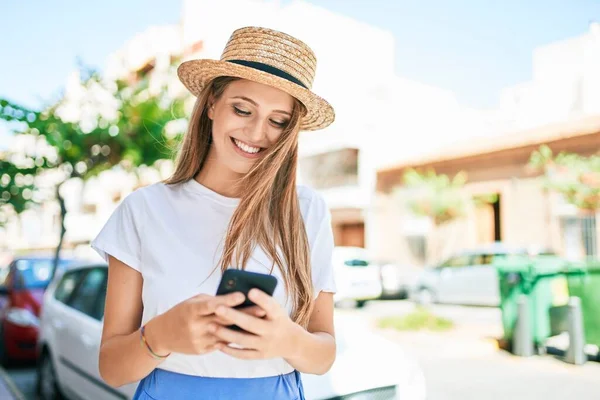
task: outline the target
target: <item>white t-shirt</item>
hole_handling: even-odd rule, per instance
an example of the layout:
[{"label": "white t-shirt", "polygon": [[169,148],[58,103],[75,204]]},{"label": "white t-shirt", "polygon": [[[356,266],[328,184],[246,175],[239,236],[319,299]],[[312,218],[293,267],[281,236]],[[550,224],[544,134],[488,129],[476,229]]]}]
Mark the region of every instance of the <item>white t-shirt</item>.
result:
[{"label": "white t-shirt", "polygon": [[[142,274],[143,323],[168,310],[180,302],[200,293],[215,295],[221,274],[218,262],[222,253],[224,239],[231,216],[239,203],[239,199],[225,197],[211,190],[192,179],[182,184],[172,185],[158,183],[137,190],[127,196],[114,212],[91,245],[108,262],[108,253]],[[331,259],[334,245],[329,211],[322,197],[313,190],[299,185],[297,191],[311,253],[312,276],[315,298],[321,291],[336,292]],[[273,376],[292,372],[293,368],[282,358],[263,360],[242,360],[217,351],[204,355],[189,355],[173,353],[158,368],[185,374],[209,377],[234,377],[245,378]],[[256,249],[245,269],[256,272],[269,273],[272,264],[262,249]],[[273,297],[290,312],[293,302],[287,297],[279,268],[273,268],[273,274],[279,281]]]}]

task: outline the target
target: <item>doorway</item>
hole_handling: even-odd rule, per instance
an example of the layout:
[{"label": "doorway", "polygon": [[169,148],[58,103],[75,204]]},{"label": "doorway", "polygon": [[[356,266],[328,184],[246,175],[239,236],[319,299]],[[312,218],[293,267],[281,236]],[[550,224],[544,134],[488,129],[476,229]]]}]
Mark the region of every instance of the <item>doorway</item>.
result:
[{"label": "doorway", "polygon": [[478,196],[474,199],[476,204],[475,213],[475,220],[477,239],[477,244],[487,244],[493,242],[497,242],[502,240],[502,234],[501,223],[502,219],[501,206],[501,199],[500,194],[496,193],[482,196]]},{"label": "doorway", "polygon": [[360,222],[361,223],[341,223],[335,231],[337,233],[335,238],[335,242],[336,246],[345,246],[364,247],[365,243],[365,230],[364,223]]}]

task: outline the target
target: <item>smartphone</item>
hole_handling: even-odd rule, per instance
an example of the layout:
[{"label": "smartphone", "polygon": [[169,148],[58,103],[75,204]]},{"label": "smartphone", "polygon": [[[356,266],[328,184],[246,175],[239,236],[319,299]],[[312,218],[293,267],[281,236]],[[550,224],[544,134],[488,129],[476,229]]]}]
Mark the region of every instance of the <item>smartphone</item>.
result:
[{"label": "smartphone", "polygon": [[[229,269],[224,272],[217,290],[217,295],[223,295],[235,292],[242,292],[245,296],[245,301],[241,304],[235,307],[237,309],[256,305],[248,298],[248,294],[251,289],[256,288],[272,296],[277,285],[277,278],[271,275],[235,269]],[[227,327],[240,332],[244,330],[234,324]]]}]

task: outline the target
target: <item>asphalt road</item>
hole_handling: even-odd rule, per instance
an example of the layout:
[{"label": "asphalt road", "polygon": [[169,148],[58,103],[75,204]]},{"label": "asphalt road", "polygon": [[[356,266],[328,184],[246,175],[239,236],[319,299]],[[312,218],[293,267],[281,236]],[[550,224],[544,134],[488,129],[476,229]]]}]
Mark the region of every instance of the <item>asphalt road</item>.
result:
[{"label": "asphalt road", "polygon": [[29,364],[22,364],[20,365],[14,365],[9,368],[5,368],[8,375],[12,380],[16,386],[21,392],[24,398],[28,400],[35,400],[35,382],[36,380],[35,365]]}]

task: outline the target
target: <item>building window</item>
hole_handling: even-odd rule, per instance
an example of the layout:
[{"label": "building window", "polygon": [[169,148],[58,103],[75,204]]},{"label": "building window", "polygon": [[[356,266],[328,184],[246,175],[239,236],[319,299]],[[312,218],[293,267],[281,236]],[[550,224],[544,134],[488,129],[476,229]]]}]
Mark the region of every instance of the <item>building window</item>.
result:
[{"label": "building window", "polygon": [[426,263],[427,253],[427,240],[426,236],[422,235],[408,235],[410,236],[405,236],[406,242],[411,255],[417,262],[422,263]]},{"label": "building window", "polygon": [[365,246],[364,235],[365,237],[364,227],[364,223],[360,222],[361,223],[344,223],[340,224],[335,238],[337,246],[344,246],[359,247],[364,248]]},{"label": "building window", "polygon": [[340,150],[324,153],[304,158],[300,160],[300,173],[304,182],[317,189],[324,189],[345,186],[358,185],[358,157],[359,153],[358,149],[347,148]]},{"label": "building window", "polygon": [[563,217],[561,220],[561,234],[563,242],[564,254],[567,258],[580,260],[587,258],[597,258],[599,254],[598,247],[598,239],[596,221],[596,215],[588,215],[584,216],[575,216]]}]

